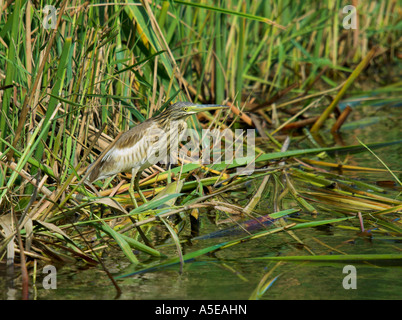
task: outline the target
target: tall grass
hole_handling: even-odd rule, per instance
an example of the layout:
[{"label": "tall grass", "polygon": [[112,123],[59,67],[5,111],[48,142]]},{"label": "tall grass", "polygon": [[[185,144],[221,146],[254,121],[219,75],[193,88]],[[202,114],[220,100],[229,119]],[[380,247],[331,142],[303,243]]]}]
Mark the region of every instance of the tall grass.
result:
[{"label": "tall grass", "polygon": [[[28,232],[34,222],[35,231],[62,243],[75,258],[94,264],[95,254],[84,252],[87,244],[77,238],[80,232],[71,221],[77,213],[100,239],[106,235],[115,240],[131,263],[139,263],[131,248],[160,257],[161,252],[152,248],[144,235],[151,231],[154,220],[150,220],[149,225],[141,222],[145,214],[169,215],[186,209],[199,210],[203,197],[202,187],[214,186],[229,177],[235,185],[260,177],[260,173],[239,181],[228,166],[210,168],[208,177],[200,176],[198,182],[191,180],[195,167],[188,165],[158,174],[157,168],[147,172],[143,187],[159,182],[157,189],[147,189],[146,194],[164,190],[166,182],[173,173],[187,179],[182,188],[135,210],[131,208],[124,176],[105,184],[99,194],[83,187],[80,182],[84,168],[100,154],[119,133],[155,114],[176,100],[190,100],[203,103],[230,103],[235,114],[219,122],[223,127],[254,126],[268,144],[264,150],[279,150],[282,140],[271,135],[279,126],[278,119],[288,115],[281,110],[295,107],[304,107],[320,96],[333,95],[336,99],[321,123],[359,74],[366,72],[360,68],[352,73],[363,59],[365,67],[370,63],[375,66],[396,64],[401,35],[400,9],[396,1],[360,1],[357,8],[358,29],[343,29],[342,1],[295,1],[291,0],[253,1],[246,0],[216,1],[106,1],[98,4],[82,1],[49,1],[58,8],[56,29],[43,28],[45,2],[17,1],[0,1],[0,102],[0,217],[17,213],[18,221],[14,221],[28,243],[41,238]],[[339,149],[318,149],[275,154],[263,154],[258,162],[326,152]],[[100,214],[99,207],[104,206],[119,213],[123,225],[120,229],[111,227]],[[316,212],[315,208],[301,196],[302,191],[289,187],[291,194],[305,210]],[[207,113],[199,121],[194,117],[189,123],[196,128],[208,127],[215,119]],[[0,251],[13,241],[15,234],[2,232]],[[161,207],[168,200],[172,207],[181,193],[189,193],[180,206],[169,209]],[[46,260],[46,250],[32,251],[27,244],[26,255]],[[396,89],[392,85],[384,88],[376,98],[394,101],[388,94]],[[176,230],[168,225],[168,229],[180,250],[180,240],[175,235]],[[238,210],[226,205],[208,204],[230,212]],[[374,45],[378,48],[376,56],[364,59]],[[118,230],[138,230],[129,237]],[[69,260],[60,253],[58,260]],[[48,242],[42,241],[42,248],[46,248]]]}]

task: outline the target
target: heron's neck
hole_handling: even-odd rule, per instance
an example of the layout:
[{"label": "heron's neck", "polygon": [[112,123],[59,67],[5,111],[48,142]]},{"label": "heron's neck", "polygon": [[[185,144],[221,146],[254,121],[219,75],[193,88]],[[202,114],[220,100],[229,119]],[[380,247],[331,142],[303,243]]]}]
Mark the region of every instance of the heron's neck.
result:
[{"label": "heron's neck", "polygon": [[175,119],[171,119],[169,115],[167,116],[162,113],[156,117],[154,117],[158,119],[155,119],[163,130],[168,131],[173,129],[174,131],[176,128],[177,127],[182,127],[186,126],[186,121],[188,117],[186,117]]}]

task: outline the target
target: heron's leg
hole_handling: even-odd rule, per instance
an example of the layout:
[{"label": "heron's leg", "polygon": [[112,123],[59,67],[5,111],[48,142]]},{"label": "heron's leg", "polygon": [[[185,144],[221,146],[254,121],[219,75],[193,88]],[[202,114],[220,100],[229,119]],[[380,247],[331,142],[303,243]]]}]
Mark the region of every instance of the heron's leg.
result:
[{"label": "heron's leg", "polygon": [[136,209],[138,206],[137,202],[135,198],[134,187],[136,176],[137,176],[138,168],[133,168],[132,171],[132,176],[129,189],[129,193],[132,201]]},{"label": "heron's leg", "polygon": [[141,172],[138,172],[137,176],[136,174],[135,183],[135,188],[139,194],[143,202],[143,203],[147,203],[148,202],[143,194],[140,189],[139,185],[139,181],[141,174]]}]

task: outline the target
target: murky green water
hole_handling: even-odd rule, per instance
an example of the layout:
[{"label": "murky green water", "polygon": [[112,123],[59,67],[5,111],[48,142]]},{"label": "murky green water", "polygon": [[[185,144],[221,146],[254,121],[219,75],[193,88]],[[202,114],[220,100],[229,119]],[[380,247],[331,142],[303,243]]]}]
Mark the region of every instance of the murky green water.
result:
[{"label": "murky green water", "polygon": [[[253,260],[253,258],[269,255],[307,255],[306,249],[302,249],[292,237],[283,232],[251,241],[220,251],[214,256],[205,256],[201,259],[185,263],[183,273],[180,275],[178,265],[152,272],[134,275],[117,281],[122,290],[121,299],[210,299],[214,300],[229,299],[248,299],[266,273],[276,266],[276,262],[270,262],[263,260]],[[357,269],[357,289],[346,290],[342,284],[344,278],[343,267],[349,263],[308,263],[281,263],[269,278],[280,275],[261,299],[402,299],[402,264],[389,265],[376,263],[352,263]],[[58,268],[56,290],[42,288],[43,276],[39,270],[35,289],[30,292],[31,299],[114,299],[116,290],[100,266],[84,270],[72,265]],[[401,253],[402,244],[374,238],[370,240],[357,235],[355,231],[334,227],[296,230],[296,234],[315,254],[362,253]],[[381,113],[389,117],[369,126],[346,131],[343,136],[346,145],[357,143],[354,134],[366,143],[402,139],[401,130],[395,123],[401,120],[400,108],[394,108]],[[401,157],[402,145],[398,144],[375,151],[390,168],[396,171],[402,171]],[[20,279],[12,285],[6,279],[4,271],[0,271],[4,275],[0,277],[1,299],[20,299]],[[108,270],[114,274],[133,272],[124,256],[112,256],[105,259]],[[369,153],[353,155],[354,165],[382,168],[381,164]],[[234,238],[220,238],[195,241],[191,247],[184,246],[184,250],[196,250]],[[354,172],[349,175],[371,182],[379,180],[392,180],[392,176],[387,173],[358,175]],[[204,215],[202,234],[217,230]],[[330,214],[324,214],[320,218],[333,218]],[[401,172],[396,174],[401,178]]]},{"label": "murky green water", "polygon": [[[177,267],[139,275],[117,281],[123,292],[120,299],[156,299],[160,300],[179,299],[198,299],[227,300],[248,299],[265,273],[275,265],[262,261],[244,260],[244,253],[247,252],[250,256],[277,252],[278,247],[272,248],[272,239],[267,239],[263,241],[256,241],[245,247],[238,246],[235,252],[226,251],[224,255],[231,258],[230,262],[210,259],[185,264],[184,271],[180,276]],[[343,269],[346,263],[321,264],[317,263],[287,263],[278,269],[281,275],[271,288],[264,294],[263,299],[402,299],[402,270],[401,266],[376,266],[372,264],[352,264],[356,267],[357,275],[357,290],[344,290],[342,283],[344,276]],[[59,269],[57,276],[57,290],[44,289],[39,278],[36,287],[38,291],[31,294],[31,298],[44,299],[113,299],[115,295],[115,289],[103,271],[97,268],[82,271],[70,266]],[[385,251],[389,252],[389,246],[378,242],[366,243],[362,240],[358,240],[353,244],[349,244],[348,252],[355,251],[360,253],[365,252],[369,253]],[[7,299],[8,293],[18,299],[21,293],[17,290],[13,293],[9,289],[2,291],[2,299]],[[347,240],[349,236],[332,234],[334,242]],[[293,245],[284,239],[284,243],[280,245],[284,253]],[[316,234],[321,240],[328,241],[328,236]],[[230,257],[231,252],[239,258]]]},{"label": "murky green water", "polygon": [[[262,278],[277,263],[247,259],[276,253],[289,254],[306,254],[303,249],[298,249],[294,240],[283,234],[245,243],[223,251],[218,254],[219,259],[206,257],[200,261],[185,263],[184,272],[180,275],[178,265],[166,269],[133,276],[117,281],[122,290],[121,299],[148,299],[152,300],[187,299],[196,299],[229,300],[248,299]],[[402,265],[392,265],[360,263],[352,263],[357,269],[357,290],[345,290],[342,284],[345,275],[342,268],[349,263],[285,263],[276,269],[275,275],[281,275],[271,288],[263,295],[263,299],[402,299]],[[100,268],[80,270],[71,266],[66,266],[58,270],[57,279],[57,290],[44,289],[41,283],[43,276],[38,276],[36,299],[114,299],[116,292],[110,281]],[[298,236],[314,251],[318,253],[324,252],[321,245],[311,239],[313,237],[346,253],[375,253],[390,252],[390,247],[402,249],[402,245],[397,243],[388,243],[374,239],[370,241],[358,237],[352,242],[347,242],[351,237],[351,232],[334,228],[329,230],[297,232]],[[114,270],[131,271],[123,256],[121,261],[116,263],[109,262],[110,271]],[[3,300],[7,292],[3,291]],[[20,296],[18,291],[16,297]]]}]

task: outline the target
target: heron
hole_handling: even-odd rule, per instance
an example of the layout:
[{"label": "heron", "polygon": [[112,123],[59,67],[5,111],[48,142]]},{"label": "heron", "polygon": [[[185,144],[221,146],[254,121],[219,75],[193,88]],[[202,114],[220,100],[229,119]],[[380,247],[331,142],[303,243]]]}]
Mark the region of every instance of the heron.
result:
[{"label": "heron", "polygon": [[[139,187],[139,181],[142,171],[154,164],[156,159],[161,159],[169,153],[171,146],[171,141],[180,141],[184,134],[187,127],[187,119],[192,115],[200,112],[230,108],[227,106],[212,104],[208,104],[204,105],[187,102],[177,102],[167,108],[159,114],[147,120],[125,132],[114,142],[112,147],[99,159],[93,162],[87,169],[87,178],[90,183],[110,177],[122,172],[127,172],[131,171],[132,175],[129,190],[130,196],[135,207],[139,207],[134,194],[134,188],[136,189],[144,203],[148,202]],[[158,157],[154,156],[159,153]]]}]

